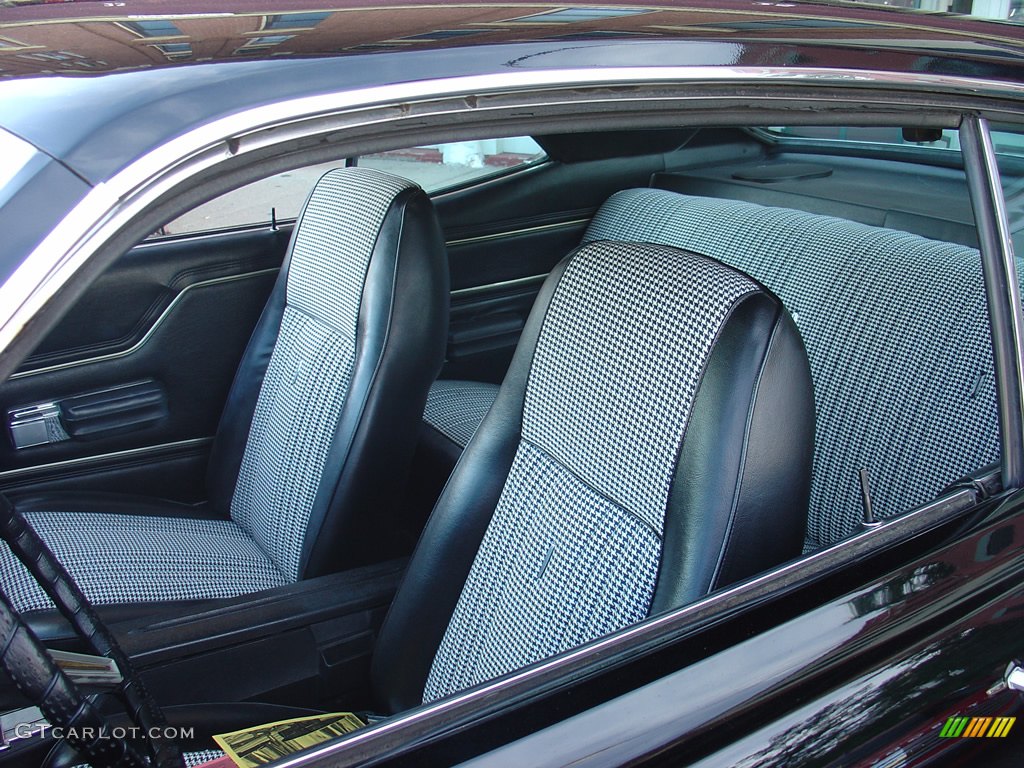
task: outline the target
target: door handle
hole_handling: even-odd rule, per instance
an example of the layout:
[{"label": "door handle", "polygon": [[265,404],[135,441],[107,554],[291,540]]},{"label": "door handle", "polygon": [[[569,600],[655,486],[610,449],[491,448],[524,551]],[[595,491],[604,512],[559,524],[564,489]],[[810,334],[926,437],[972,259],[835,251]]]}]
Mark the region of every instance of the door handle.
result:
[{"label": "door handle", "polygon": [[57,400],[47,401],[12,409],[8,413],[8,425],[13,445],[17,450],[69,440],[90,440],[142,428],[169,416],[167,396],[162,386],[154,381],[148,380]]},{"label": "door handle", "polygon": [[1013,661],[1008,666],[1004,675],[1004,680],[1006,687],[1013,691],[1024,692],[1024,668],[1017,662]]},{"label": "door handle", "polygon": [[72,438],[86,440],[144,427],[169,415],[166,393],[160,385],[153,381],[148,380],[66,399],[60,402],[61,419],[68,433]]},{"label": "door handle", "polygon": [[8,414],[8,424],[13,445],[16,449],[20,449],[68,440],[69,436],[64,428],[60,418],[60,408],[56,402],[46,402],[12,409]]}]

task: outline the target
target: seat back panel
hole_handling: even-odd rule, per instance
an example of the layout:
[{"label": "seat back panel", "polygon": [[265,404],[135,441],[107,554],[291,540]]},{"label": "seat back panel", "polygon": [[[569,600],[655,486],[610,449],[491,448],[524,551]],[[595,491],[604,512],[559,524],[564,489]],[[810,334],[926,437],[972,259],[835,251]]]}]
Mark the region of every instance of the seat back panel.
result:
[{"label": "seat back panel", "polygon": [[620,243],[595,243],[572,255],[547,308],[526,384],[521,437],[512,467],[428,676],[424,697],[429,701],[582,643],[646,617],[658,577],[664,521],[672,480],[690,411],[710,352],[734,305],[759,287],[745,276],[708,259],[672,248],[638,247]]},{"label": "seat back panel", "polygon": [[345,400],[354,360],[354,339],[337,332],[301,311],[285,306],[279,335],[269,362],[250,431],[232,504],[232,519],[252,535],[284,573],[296,580],[306,528],[341,409]]},{"label": "seat back panel", "polygon": [[358,318],[368,267],[382,223],[397,194],[414,185],[405,179],[362,169],[359,173],[331,171],[318,181],[297,224],[290,255],[281,324],[260,389],[230,507],[231,518],[254,537],[289,578],[297,580],[307,527],[345,400],[356,354]]}]

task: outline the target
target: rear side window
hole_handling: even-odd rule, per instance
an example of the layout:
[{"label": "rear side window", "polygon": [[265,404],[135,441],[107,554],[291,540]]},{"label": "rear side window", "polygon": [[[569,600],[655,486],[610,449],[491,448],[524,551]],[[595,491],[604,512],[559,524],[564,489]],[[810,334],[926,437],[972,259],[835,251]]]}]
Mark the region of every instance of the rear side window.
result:
[{"label": "rear side window", "polygon": [[1024,294],[1024,128],[1008,126],[1000,129],[993,129],[991,135],[996,154],[1005,203],[1010,235],[1016,259],[1017,276]]},{"label": "rear side window", "polygon": [[[530,137],[511,138],[427,145],[359,157],[354,161],[358,166],[379,169],[414,181],[430,193],[475,182],[544,160],[546,155]],[[152,236],[178,235],[296,218],[306,197],[316,180],[328,170],[346,166],[346,160],[340,160],[302,168],[274,175],[223,195],[190,211],[165,225]]]}]

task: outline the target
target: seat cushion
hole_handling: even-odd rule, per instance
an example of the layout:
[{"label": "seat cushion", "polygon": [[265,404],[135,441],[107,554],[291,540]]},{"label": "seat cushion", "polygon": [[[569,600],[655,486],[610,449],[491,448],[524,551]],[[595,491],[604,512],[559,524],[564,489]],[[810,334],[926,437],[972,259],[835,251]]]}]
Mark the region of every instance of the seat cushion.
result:
[{"label": "seat cushion", "polygon": [[452,380],[438,380],[432,385],[428,394],[423,418],[425,422],[461,448],[466,446],[496,398],[499,389],[499,385],[483,382]]},{"label": "seat cushion", "polygon": [[[94,604],[109,604],[232,597],[289,583],[271,559],[246,532],[232,521],[94,512],[29,511],[23,514]],[[0,550],[0,582],[17,609],[21,612],[53,608],[52,602],[5,545]]]}]

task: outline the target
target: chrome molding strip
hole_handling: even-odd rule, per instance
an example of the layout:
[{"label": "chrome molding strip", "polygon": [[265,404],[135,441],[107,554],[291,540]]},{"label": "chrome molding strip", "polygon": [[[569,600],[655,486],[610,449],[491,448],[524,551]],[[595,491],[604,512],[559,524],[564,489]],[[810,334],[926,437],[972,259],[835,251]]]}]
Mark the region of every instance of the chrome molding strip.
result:
[{"label": "chrome molding strip", "polygon": [[146,447],[60,461],[39,465],[8,470],[0,472],[0,484],[35,474],[47,474],[51,472],[86,467],[90,465],[133,458],[140,458],[156,454],[183,451],[206,446],[212,443],[213,437],[205,437],[186,440]]},{"label": "chrome molding strip", "polygon": [[[833,570],[836,559],[848,562],[877,552],[886,545],[935,528],[960,516],[975,504],[975,491],[966,489],[957,491],[840,542],[736,586],[728,587],[701,600],[566,652],[560,656],[480,687],[419,708],[346,736],[343,741],[326,744],[302,756],[281,762],[281,768],[298,768],[302,766],[331,766],[337,768],[357,765],[372,757],[389,756],[391,750],[414,746],[428,735],[486,708],[496,707],[558,678],[584,669],[597,661],[688,630],[733,607],[765,599]],[[982,481],[987,484],[996,482],[990,475]]]},{"label": "chrome molding strip", "polygon": [[1024,326],[1013,246],[997,161],[987,121],[979,117],[972,116],[965,118],[960,133],[963,159],[980,242],[980,250],[992,336],[997,388],[1001,449],[1001,465],[1004,487],[1019,487],[1024,484],[1024,339]]},{"label": "chrome molding strip", "polygon": [[445,244],[449,247],[485,242],[521,235],[548,231],[552,231],[579,226],[587,223],[591,219],[585,218],[568,221],[530,227],[490,234],[458,239],[449,241]]},{"label": "chrome molding strip", "polygon": [[[1024,84],[921,73],[893,73],[838,69],[804,68],[674,66],[518,71],[386,85],[300,98],[246,110],[197,127],[155,149],[91,191],[34,250],[0,289],[0,351],[6,349],[31,319],[96,251],[153,201],[194,175],[236,155],[329,130],[325,125],[303,125],[305,119],[330,117],[376,106],[399,105],[394,122],[408,116],[410,104],[445,98],[542,91],[546,89],[676,84],[681,85],[774,83],[824,86],[908,88],[958,94],[1022,99]],[[602,92],[602,100],[614,100],[616,96]],[[463,101],[464,112],[476,109]]]},{"label": "chrome molding strip", "polygon": [[519,287],[539,286],[548,277],[547,273],[505,281],[501,281],[489,284],[453,290],[450,292],[451,298],[456,299],[472,298],[478,295],[485,294],[500,290],[513,289]]},{"label": "chrome molding strip", "polygon": [[173,299],[139,340],[129,348],[111,353],[14,373],[9,376],[7,380],[15,380],[39,375],[122,358],[134,354],[147,344],[187,294],[194,290],[278,272],[275,267],[236,275],[232,275],[199,282],[185,286]]}]

